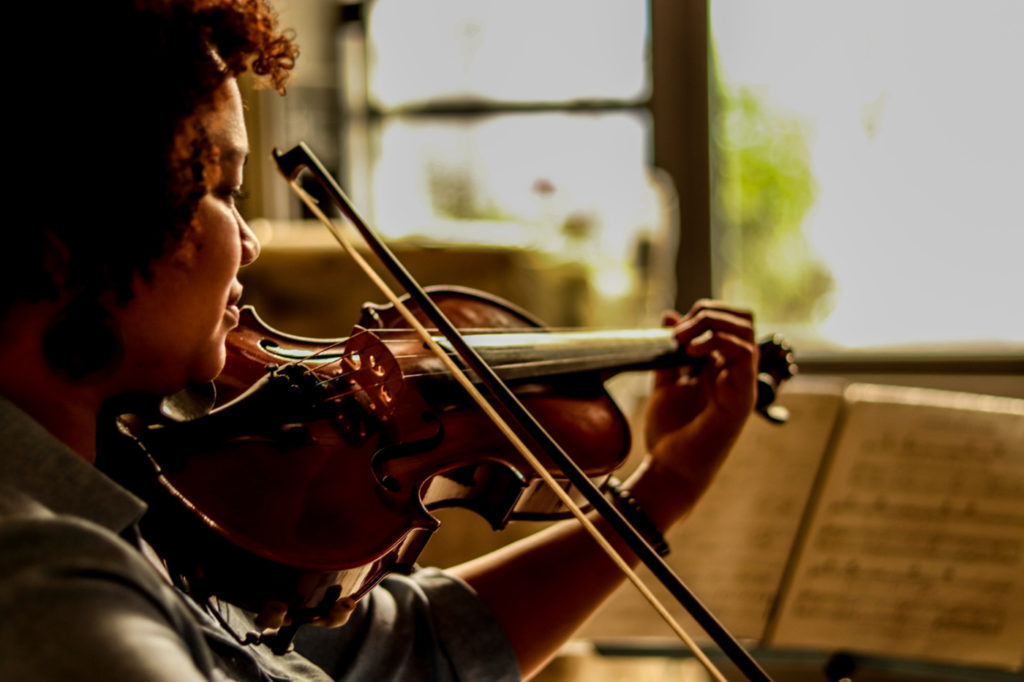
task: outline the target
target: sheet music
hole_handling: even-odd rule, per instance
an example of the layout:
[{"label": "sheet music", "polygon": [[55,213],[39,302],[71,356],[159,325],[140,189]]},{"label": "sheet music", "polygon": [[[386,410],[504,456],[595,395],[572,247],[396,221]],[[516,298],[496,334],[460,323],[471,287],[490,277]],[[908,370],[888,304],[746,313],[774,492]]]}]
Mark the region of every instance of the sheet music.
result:
[{"label": "sheet music", "polygon": [[[779,586],[817,470],[841,403],[842,382],[798,378],[789,383],[778,402],[790,409],[791,419],[783,427],[752,416],[714,483],[692,515],[666,535],[672,550],[666,561],[713,614],[736,638],[759,640],[763,635],[768,611]],[[619,590],[580,634],[585,639],[608,640],[642,637],[674,637],[672,631],[637,592],[629,586]],[[707,636],[645,569],[639,573],[690,635],[699,641],[708,641]]]},{"label": "sheet music", "polygon": [[814,515],[783,598],[770,645],[838,649],[964,664],[1020,668],[1024,651],[1024,401],[928,390],[856,384],[847,388],[848,408]]}]

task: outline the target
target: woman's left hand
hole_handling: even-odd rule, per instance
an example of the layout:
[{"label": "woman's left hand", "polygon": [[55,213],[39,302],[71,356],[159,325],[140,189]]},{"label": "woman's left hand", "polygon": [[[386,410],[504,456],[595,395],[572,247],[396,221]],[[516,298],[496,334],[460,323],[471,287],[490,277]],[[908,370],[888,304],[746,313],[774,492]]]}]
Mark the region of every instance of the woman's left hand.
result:
[{"label": "woman's left hand", "polygon": [[751,412],[755,402],[758,351],[751,313],[727,306],[717,301],[702,300],[697,302],[685,316],[674,312],[666,316],[666,324],[673,326],[676,338],[686,353],[703,363],[695,372],[674,367],[655,372],[654,389],[648,404],[644,431],[646,444],[650,457],[644,470],[645,476],[654,473],[672,488],[674,500],[681,509],[674,509],[673,517],[690,508],[709,485]]}]

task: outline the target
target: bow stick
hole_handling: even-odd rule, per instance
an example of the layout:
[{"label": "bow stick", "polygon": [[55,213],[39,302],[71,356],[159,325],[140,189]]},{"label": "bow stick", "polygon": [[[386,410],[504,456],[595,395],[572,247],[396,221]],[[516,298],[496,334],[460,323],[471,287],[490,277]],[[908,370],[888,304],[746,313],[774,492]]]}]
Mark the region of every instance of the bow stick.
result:
[{"label": "bow stick", "polygon": [[[279,170],[309,209],[322,221],[341,245],[390,300],[610,557],[716,679],[725,682],[726,680],[650,591],[628,564],[613,548],[523,442],[520,433],[533,440],[748,679],[771,682],[771,679],[755,660],[697,598],[643,537],[605,497],[589,478],[546,431],[460,333],[354,207],[338,184],[304,142],[281,154],[276,148],[272,151]],[[319,181],[344,216],[357,230],[367,245],[452,346],[469,369],[473,371],[505,412],[506,419],[479,392],[466,375],[433,340],[427,331],[296,181],[304,167]],[[518,434],[505,420],[508,418],[520,429]]]}]

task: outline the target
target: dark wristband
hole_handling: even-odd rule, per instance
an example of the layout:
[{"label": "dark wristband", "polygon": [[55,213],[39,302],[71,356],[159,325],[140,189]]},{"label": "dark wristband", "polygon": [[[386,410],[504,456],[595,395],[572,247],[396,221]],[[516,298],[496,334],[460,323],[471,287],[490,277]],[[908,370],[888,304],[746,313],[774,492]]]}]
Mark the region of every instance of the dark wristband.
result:
[{"label": "dark wristband", "polygon": [[643,510],[639,503],[633,498],[629,490],[625,489],[619,480],[613,477],[608,480],[607,489],[614,505],[622,515],[638,532],[657,553],[661,557],[667,556],[670,551],[669,545],[660,531]]}]

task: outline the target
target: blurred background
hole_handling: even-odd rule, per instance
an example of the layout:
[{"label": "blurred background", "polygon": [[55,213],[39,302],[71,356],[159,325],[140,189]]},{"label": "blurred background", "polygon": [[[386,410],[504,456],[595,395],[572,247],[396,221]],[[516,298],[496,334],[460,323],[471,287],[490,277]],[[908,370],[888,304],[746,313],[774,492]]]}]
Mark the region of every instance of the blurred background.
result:
[{"label": "blurred background", "polygon": [[[687,308],[699,296],[716,296],[755,310],[761,330],[781,332],[800,350],[805,372],[846,359],[849,370],[993,375],[1020,368],[1024,331],[1019,294],[1024,288],[1024,218],[1017,199],[1024,176],[1024,97],[1020,74],[1024,6],[1014,0],[823,3],[811,2],[592,0],[376,0],[278,0],[282,23],[294,27],[303,51],[287,96],[256,92],[248,97],[254,150],[245,211],[265,239],[264,259],[249,274],[266,315],[300,331],[342,335],[354,313],[343,296],[362,296],[349,274],[306,262],[310,250],[331,261],[335,250],[321,226],[308,224],[299,203],[269,162],[269,149],[306,141],[336,176],[362,214],[410,260],[409,269],[425,282],[476,285],[521,303],[551,325],[631,326],[655,323],[662,308]],[[984,387],[1019,396],[1020,384],[989,377]],[[314,321],[298,319],[316,301],[330,309]],[[281,300],[294,285],[303,305]],[[303,265],[294,273],[288,265],[301,250]]]},{"label": "blurred background", "polygon": [[[294,27],[302,53],[286,98],[264,90],[245,93],[252,146],[243,211],[265,245],[260,261],[244,270],[245,298],[269,324],[289,333],[325,337],[346,336],[364,301],[384,301],[295,197],[274,166],[269,153],[305,141],[337,178],[357,208],[423,284],[452,284],[480,288],[521,305],[550,326],[626,327],[657,326],[660,312],[711,295],[754,310],[760,332],[781,332],[796,349],[802,373],[1024,398],[1024,218],[1019,199],[1024,177],[1024,3],[1014,0],[863,0],[856,2],[718,0],[275,0],[283,25]],[[658,660],[639,667],[588,669],[585,679],[685,679],[687,662]],[[428,550],[443,564],[498,540],[468,541],[455,530],[447,545],[441,534]],[[630,414],[647,391],[646,378],[624,377],[611,388]]]}]

